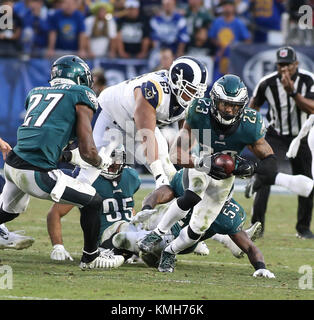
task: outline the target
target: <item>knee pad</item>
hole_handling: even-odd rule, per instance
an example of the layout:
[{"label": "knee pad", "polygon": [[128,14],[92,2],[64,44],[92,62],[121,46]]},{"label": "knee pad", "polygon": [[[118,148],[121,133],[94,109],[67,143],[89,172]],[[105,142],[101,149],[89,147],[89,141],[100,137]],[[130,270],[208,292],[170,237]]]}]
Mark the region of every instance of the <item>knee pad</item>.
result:
[{"label": "knee pad", "polygon": [[184,195],[177,199],[177,203],[179,207],[180,208],[185,211],[186,211],[192,208],[199,202],[202,200],[197,194],[190,190],[185,190]]}]

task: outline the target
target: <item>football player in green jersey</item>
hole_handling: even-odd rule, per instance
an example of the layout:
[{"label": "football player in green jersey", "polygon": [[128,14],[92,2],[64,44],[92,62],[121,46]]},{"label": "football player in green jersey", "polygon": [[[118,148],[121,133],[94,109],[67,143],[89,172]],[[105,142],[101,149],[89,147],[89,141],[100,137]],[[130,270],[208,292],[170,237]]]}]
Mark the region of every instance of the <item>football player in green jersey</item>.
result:
[{"label": "football player in green jersey", "polygon": [[[193,212],[189,225],[182,229],[179,235],[163,252],[159,268],[161,272],[174,272],[175,255],[199,241],[202,236],[211,225],[221,210],[233,187],[235,176],[245,177],[250,176],[255,172],[263,171],[268,176],[273,176],[276,172],[276,159],[271,148],[264,139],[265,129],[262,116],[254,110],[245,107],[248,101],[248,95],[246,87],[240,78],[234,75],[225,75],[214,83],[210,94],[211,98],[203,99],[196,99],[188,110],[183,128],[175,144],[175,152],[172,152],[172,161],[184,167],[189,168],[187,171],[188,183],[185,187],[184,195],[172,203],[168,211],[154,231],[138,244],[142,251],[149,252],[158,241],[158,237],[169,230],[175,222],[185,217],[189,210],[193,207]],[[215,158],[222,153],[226,153],[232,156],[236,162],[236,167],[232,174],[227,174],[222,167],[215,165]],[[261,160],[258,166],[254,163],[239,156],[246,146]],[[200,156],[191,153],[195,140],[200,148]]]},{"label": "football player in green jersey", "polygon": [[0,224],[7,222],[15,218],[28,207],[30,196],[62,203],[71,203],[79,207],[81,212],[80,222],[84,235],[84,247],[80,265],[81,269],[106,268],[109,261],[120,265],[124,261],[123,257],[110,257],[99,253],[97,245],[100,221],[96,210],[102,206],[102,198],[90,184],[80,182],[64,174],[61,170],[57,169],[57,163],[65,146],[74,138],[78,139],[79,149],[82,159],[99,171],[110,166],[112,159],[102,150],[98,153],[93,139],[91,121],[97,106],[97,101],[94,93],[91,88],[93,84],[91,73],[87,64],[77,56],[63,56],[55,61],[52,65],[50,87],[38,87],[31,90],[27,96],[25,105],[26,113],[23,124],[18,128],[17,137],[17,144],[7,156],[4,168],[6,182],[0,199]]},{"label": "football player in green jersey", "polygon": [[[131,221],[133,215],[134,205],[134,201],[133,196],[140,187],[141,181],[136,170],[125,165],[125,150],[123,145],[119,145],[111,154],[113,164],[102,171],[99,176],[92,185],[96,190],[98,194],[102,197],[102,206],[98,212],[101,222],[99,228],[99,239],[98,243],[102,248],[111,249],[106,242],[110,237],[108,234],[117,229],[123,229],[123,223]],[[47,223],[48,231],[53,247],[51,254],[51,259],[56,260],[72,260],[70,255],[63,245],[61,226],[61,218],[67,214],[74,206],[69,204],[59,204],[55,203],[52,207],[49,212],[47,219]],[[76,178],[78,180],[85,180],[85,171],[81,171]]]},{"label": "football player in green jersey", "polygon": [[[152,230],[167,211],[170,201],[183,195],[184,193],[184,187],[187,177],[184,173],[185,169],[181,169],[175,175],[171,181],[169,186],[162,186],[151,193],[144,199],[142,210],[135,215],[129,225],[134,227],[128,229],[125,224],[123,230],[119,230],[112,234],[112,242],[115,248],[127,250],[139,254],[147,265],[153,267],[158,267],[158,264],[162,250],[172,239],[177,237],[182,229],[189,224],[191,217],[191,210],[185,218],[178,222],[170,229],[168,234],[162,236],[162,241],[156,246],[152,252],[146,253],[140,252],[136,242],[142,238],[150,232],[146,230]],[[229,199],[225,204],[217,217],[208,230],[203,235],[199,241],[202,241],[211,238],[225,244],[235,256],[235,251],[243,253],[241,249],[247,254],[250,261],[256,270],[253,274],[254,277],[260,276],[268,278],[273,278],[274,274],[267,270],[265,264],[263,255],[253,242],[261,229],[261,225],[259,222],[247,230],[242,230],[246,217],[246,213],[239,203],[233,199]],[[197,243],[179,253],[184,254],[194,251]]]}]

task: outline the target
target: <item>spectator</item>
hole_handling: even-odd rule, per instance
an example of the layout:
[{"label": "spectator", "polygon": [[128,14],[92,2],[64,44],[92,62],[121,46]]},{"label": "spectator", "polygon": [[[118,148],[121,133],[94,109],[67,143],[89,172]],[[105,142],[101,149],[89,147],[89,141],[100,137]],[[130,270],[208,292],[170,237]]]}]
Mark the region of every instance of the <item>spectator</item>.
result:
[{"label": "spectator", "polygon": [[187,28],[192,41],[195,34],[196,29],[202,28],[203,27],[208,29],[209,28],[212,21],[212,17],[209,12],[203,6],[203,0],[189,0],[188,3],[188,9],[187,9],[185,17],[187,21]]},{"label": "spectator", "polygon": [[204,27],[195,30],[195,34],[192,40],[188,45],[186,51],[187,55],[195,57],[205,64],[209,72],[208,84],[211,84],[214,65],[214,57],[216,49],[214,45],[210,41],[208,37],[208,29]]},{"label": "spectator", "polygon": [[204,27],[203,27],[196,29],[194,33],[195,34],[190,43],[188,44],[186,52],[187,52],[187,55],[194,56],[214,56],[215,52],[215,47],[210,41],[208,37],[208,29]]},{"label": "spectator", "polygon": [[115,51],[115,44],[117,33],[117,29],[115,20],[112,15],[113,7],[108,3],[101,2],[97,2],[91,6],[91,13],[93,14],[85,19],[86,33],[89,39],[90,43],[91,52],[94,57],[100,57],[107,56],[114,58],[116,54]]},{"label": "spectator", "polygon": [[126,15],[125,2],[127,0],[113,0],[114,10],[114,17],[117,18],[121,18],[125,16]]},{"label": "spectator", "polygon": [[94,81],[93,85],[93,89],[96,94],[97,98],[101,92],[106,88],[106,84],[107,84],[104,72],[104,69],[100,67],[99,67],[92,69],[93,81]]},{"label": "spectator", "polygon": [[78,0],[63,0],[61,8],[55,11],[50,18],[50,30],[48,38],[48,45],[47,56],[52,57],[56,55],[56,51],[60,51],[57,53],[61,55],[65,53],[77,53],[82,58],[87,58],[90,54],[87,38],[85,31],[84,17],[78,10]]},{"label": "spectator", "polygon": [[283,4],[284,0],[271,0],[267,1],[261,0],[252,0],[251,3],[252,25],[251,26],[253,29],[253,41],[256,43],[264,43],[268,41],[268,34],[270,30],[281,31],[281,15],[285,9]]},{"label": "spectator", "polygon": [[174,53],[176,58],[184,54],[186,45],[190,40],[189,35],[187,31],[186,19],[180,14],[176,12],[176,0],[162,0],[162,8],[161,13],[151,18],[150,23],[152,29],[151,38],[153,41],[153,47],[156,48],[166,47],[171,48]]},{"label": "spectator", "polygon": [[[78,0],[78,9],[82,14],[84,17],[85,18],[89,16],[90,16],[91,12],[90,11],[90,1],[88,0]],[[97,0],[96,4],[98,2]]]},{"label": "spectator", "polygon": [[0,2],[3,10],[0,14],[0,20],[1,18],[9,23],[10,23],[9,18],[3,17],[9,15],[12,11],[13,17],[12,26],[8,25],[8,28],[0,28],[0,56],[9,56],[11,57],[20,54],[21,50],[20,39],[22,27],[22,22],[20,18],[13,10],[13,1],[9,0],[4,0]]},{"label": "spectator", "polygon": [[172,63],[173,63],[174,59],[174,55],[171,49],[169,48],[161,48],[160,51],[159,59],[160,61],[159,65],[155,68],[155,71],[162,70],[169,70]]},{"label": "spectator", "polygon": [[222,10],[222,16],[217,18],[212,24],[209,32],[209,36],[213,44],[216,46],[217,50],[215,58],[215,66],[214,77],[213,81],[215,81],[222,76],[228,72],[229,65],[230,47],[232,44],[243,41],[247,43],[251,42],[251,37],[249,32],[247,28],[241,20],[236,17],[235,3],[230,0],[226,0],[221,2]]},{"label": "spectator", "polygon": [[44,4],[43,0],[29,0],[27,3],[28,9],[23,17],[23,28],[22,37],[24,53],[30,55],[39,56],[43,56],[44,52],[47,48],[48,42],[48,38],[47,34],[49,30],[48,15],[48,10]]},{"label": "spectator", "polygon": [[150,45],[150,40],[149,36],[150,34],[148,21],[143,18],[139,15],[140,11],[139,6],[140,4],[138,0],[126,0],[125,4],[126,12],[125,16],[117,20],[117,27],[118,31],[117,38],[117,49],[118,53],[121,58],[135,58],[142,59],[147,57],[149,51]]}]

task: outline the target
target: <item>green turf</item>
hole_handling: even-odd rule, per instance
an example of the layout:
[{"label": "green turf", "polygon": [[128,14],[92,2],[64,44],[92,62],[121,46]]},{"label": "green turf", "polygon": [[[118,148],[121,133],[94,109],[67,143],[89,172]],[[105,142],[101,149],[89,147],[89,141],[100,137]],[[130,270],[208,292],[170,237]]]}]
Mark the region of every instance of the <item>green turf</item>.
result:
[{"label": "green turf", "polygon": [[[46,216],[51,203],[32,198],[27,212],[7,225],[10,230],[17,230],[24,229],[28,235],[32,235],[36,240],[31,248],[19,251],[11,250],[2,250],[0,254],[1,264],[10,266],[13,271],[13,289],[0,289],[0,299],[106,299],[110,300],[151,299],[186,299],[190,300],[199,299],[303,299],[314,299],[314,289],[307,289],[303,290],[299,288],[299,280],[303,274],[298,273],[300,266],[308,265],[314,268],[314,240],[300,240],[295,237],[296,209],[296,197],[287,195],[271,195],[268,207],[268,211],[264,238],[256,240],[256,244],[264,254],[267,266],[276,275],[276,279],[256,279],[251,276],[254,270],[246,257],[239,259],[234,258],[229,250],[213,240],[206,240],[210,250],[210,256],[202,257],[191,254],[179,256],[177,266],[173,274],[167,274],[159,273],[140,264],[126,265],[114,270],[96,271],[81,271],[78,266],[82,247],[82,234],[79,223],[79,214],[77,210],[73,211],[63,219],[63,237],[65,246],[74,258],[74,262],[63,262],[57,263],[50,260],[51,246],[46,229]],[[240,194],[236,194],[235,198],[242,204],[249,214],[252,199],[247,200]],[[143,197],[147,194],[147,190],[140,190],[136,197],[136,209],[139,209]],[[249,215],[245,226],[249,226]]]}]

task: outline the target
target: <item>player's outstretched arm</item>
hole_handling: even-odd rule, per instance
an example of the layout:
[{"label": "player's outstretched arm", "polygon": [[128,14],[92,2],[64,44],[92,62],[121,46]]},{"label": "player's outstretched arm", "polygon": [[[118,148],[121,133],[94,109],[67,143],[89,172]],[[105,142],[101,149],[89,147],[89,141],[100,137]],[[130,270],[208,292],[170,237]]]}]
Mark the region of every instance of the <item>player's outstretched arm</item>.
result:
[{"label": "player's outstretched arm", "polygon": [[250,262],[255,269],[256,270],[253,274],[254,277],[263,276],[261,277],[271,278],[275,278],[275,275],[267,269],[266,268],[264,258],[262,253],[254,244],[244,231],[241,231],[237,233],[232,235],[229,235],[233,242],[246,253],[248,257]]},{"label": "player's outstretched arm", "polygon": [[51,259],[54,260],[67,260],[65,259],[73,260],[69,253],[65,249],[63,245],[62,233],[61,218],[67,214],[74,206],[69,204],[63,204],[55,203],[51,208],[48,214],[47,219],[47,227],[51,242],[53,246],[53,249],[51,253]]},{"label": "player's outstretched arm", "polygon": [[149,217],[156,213],[157,211],[158,210],[154,209],[156,205],[161,204],[167,203],[175,198],[174,192],[173,192],[172,188],[168,185],[162,185],[162,186],[152,192],[145,197],[142,204],[142,208],[131,220],[133,224],[142,222],[146,221]]},{"label": "player's outstretched arm", "polygon": [[158,159],[158,145],[155,134],[156,122],[156,111],[153,106],[149,104],[147,100],[146,101],[139,87],[134,91],[136,107],[135,105],[134,119],[137,131],[140,136],[142,143],[145,144],[145,155],[148,163],[156,182],[156,189],[162,185],[169,185],[169,181],[164,171],[162,163],[160,159]]},{"label": "player's outstretched arm", "polygon": [[171,187],[167,185],[164,185],[159,188],[148,194],[144,199],[142,205],[142,207],[151,208],[155,208],[156,205],[161,204],[167,203],[174,199],[175,197],[174,193]]}]

